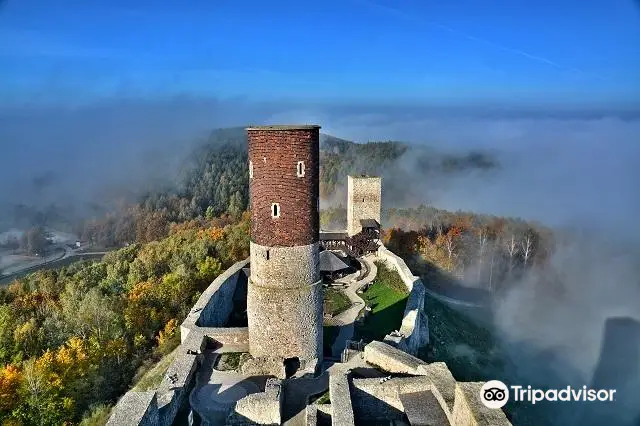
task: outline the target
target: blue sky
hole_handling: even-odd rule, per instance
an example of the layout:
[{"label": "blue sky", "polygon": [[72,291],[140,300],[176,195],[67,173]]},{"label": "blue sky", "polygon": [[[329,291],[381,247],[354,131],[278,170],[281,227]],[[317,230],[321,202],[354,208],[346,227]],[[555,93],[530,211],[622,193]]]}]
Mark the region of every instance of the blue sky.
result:
[{"label": "blue sky", "polygon": [[261,1],[244,1],[90,0],[7,0],[0,8],[0,97],[7,102],[91,102],[97,99],[127,97],[155,98],[178,94],[255,99],[311,99],[319,101],[351,101],[480,103],[490,101],[513,103],[618,104],[640,99],[640,6],[632,0],[449,0],[443,1],[391,0]]}]

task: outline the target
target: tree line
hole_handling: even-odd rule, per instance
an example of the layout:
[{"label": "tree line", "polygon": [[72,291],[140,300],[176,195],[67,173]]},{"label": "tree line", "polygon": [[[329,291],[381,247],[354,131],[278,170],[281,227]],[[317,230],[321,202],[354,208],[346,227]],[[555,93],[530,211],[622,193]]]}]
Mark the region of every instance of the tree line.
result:
[{"label": "tree line", "polygon": [[551,230],[539,224],[517,219],[475,214],[467,212],[449,212],[424,206],[414,209],[391,209],[386,213],[391,225],[384,233],[383,240],[388,247],[402,257],[420,274],[427,277],[427,281],[433,285],[443,284],[442,276],[447,277],[465,286],[471,286],[495,292],[508,288],[510,282],[518,279],[529,269],[536,266],[543,266],[553,252],[555,241]]},{"label": "tree line", "polygon": [[229,223],[229,219],[200,219],[169,225],[168,237],[144,244],[135,243],[107,254],[101,262],[79,262],[57,270],[40,271],[15,281],[6,288],[0,289],[0,408],[0,423],[16,425],[48,425],[75,424],[105,404],[111,404],[130,387],[138,369],[147,362],[168,353],[179,344],[179,326],[203,290],[226,268],[238,260],[248,256],[249,242],[249,216],[245,214],[236,223]]},{"label": "tree line", "polygon": [[[389,208],[382,210],[383,242],[388,248],[403,258],[414,271],[426,277],[429,284],[436,285],[459,281],[461,284],[498,292],[511,280],[515,280],[531,267],[544,265],[553,251],[556,237],[549,229],[538,223],[529,222],[516,218],[509,218],[458,211],[452,212],[424,205],[414,208],[401,209]],[[346,208],[334,207],[321,212],[321,225],[327,229],[337,229],[346,227]],[[442,280],[448,276],[450,280]]]}]

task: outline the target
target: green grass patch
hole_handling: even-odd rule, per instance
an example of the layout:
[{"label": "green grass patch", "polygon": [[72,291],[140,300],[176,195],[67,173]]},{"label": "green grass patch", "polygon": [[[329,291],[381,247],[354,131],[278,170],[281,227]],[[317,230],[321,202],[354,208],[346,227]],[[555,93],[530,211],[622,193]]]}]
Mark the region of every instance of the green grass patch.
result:
[{"label": "green grass patch", "polygon": [[321,404],[329,404],[331,403],[329,390],[327,390],[327,391],[323,393],[316,398],[315,397],[311,399],[310,403]]},{"label": "green grass patch", "polygon": [[325,356],[332,356],[332,347],[338,335],[340,330],[338,326],[329,326],[325,325],[323,328],[323,352]]},{"label": "green grass patch", "polygon": [[383,262],[377,261],[375,264],[377,268],[377,272],[375,282],[380,283],[400,294],[408,295],[408,291],[406,286],[402,280],[399,274],[394,269],[390,268]]},{"label": "green grass patch", "polygon": [[372,310],[361,325],[357,325],[354,334],[355,339],[362,339],[366,341],[377,340],[382,340],[385,335],[400,328],[408,296],[408,292],[398,273],[394,270],[388,268],[382,262],[376,262],[378,272],[375,280],[372,284],[361,296]]},{"label": "green grass patch", "polygon": [[249,354],[245,352],[231,352],[227,353],[224,353],[219,356],[216,362],[215,369],[221,371],[237,371],[242,365],[246,360],[250,358]]},{"label": "green grass patch", "polygon": [[82,426],[102,426],[106,425],[111,413],[112,408],[110,405],[100,404],[91,408],[89,412],[85,416],[82,420],[79,425]]},{"label": "green grass patch", "polygon": [[341,291],[337,289],[331,288],[326,288],[324,291],[324,300],[323,304],[324,308],[324,312],[335,316],[349,308],[351,306],[351,302],[347,296]]}]

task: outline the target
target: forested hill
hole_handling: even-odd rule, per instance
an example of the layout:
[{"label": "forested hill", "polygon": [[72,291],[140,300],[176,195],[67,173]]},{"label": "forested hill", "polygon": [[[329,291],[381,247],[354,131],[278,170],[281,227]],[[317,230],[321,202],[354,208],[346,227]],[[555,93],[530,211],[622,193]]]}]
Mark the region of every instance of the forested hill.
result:
[{"label": "forested hill", "polygon": [[[411,144],[395,141],[356,143],[327,135],[321,135],[321,195],[325,197],[333,193],[336,187],[345,184],[347,175],[365,174],[383,176],[385,188],[392,192],[396,190],[406,190],[406,186],[436,174],[441,175],[463,173],[472,170],[486,170],[498,167],[498,161],[486,153],[477,151],[459,152],[444,152],[426,144]],[[419,203],[426,200],[414,200]]]},{"label": "forested hill", "polygon": [[[132,241],[144,242],[154,240],[166,235],[170,222],[181,222],[200,217],[212,218],[225,214],[237,216],[248,207],[248,178],[247,137],[245,127],[214,129],[204,144],[197,147],[189,157],[174,188],[159,190],[143,197],[138,205],[124,207],[106,217],[87,222],[79,232],[83,239],[92,241],[101,246],[119,246]],[[431,173],[458,173],[473,169],[483,169],[495,167],[497,163],[493,158],[481,153],[467,152],[454,154],[441,152],[425,146],[413,146],[405,143],[392,141],[382,142],[357,143],[322,134],[321,139],[321,196],[326,197],[335,192],[336,188],[346,184],[346,177],[350,174],[370,174],[381,175],[385,181],[385,186],[392,194],[398,186],[404,187],[408,180],[418,184],[416,174],[427,176]],[[412,170],[408,170],[408,159]]]}]

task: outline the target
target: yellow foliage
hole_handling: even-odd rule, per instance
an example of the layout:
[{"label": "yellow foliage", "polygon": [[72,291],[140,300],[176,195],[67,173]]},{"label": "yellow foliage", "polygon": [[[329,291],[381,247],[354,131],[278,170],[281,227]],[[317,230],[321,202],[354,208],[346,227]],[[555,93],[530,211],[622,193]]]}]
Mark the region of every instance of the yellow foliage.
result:
[{"label": "yellow foliage", "polygon": [[200,222],[195,219],[180,223],[172,223],[170,226],[170,235],[174,235],[195,230],[200,227]]},{"label": "yellow foliage", "polygon": [[35,364],[36,370],[41,371],[49,371],[53,369],[55,362],[55,356],[53,352],[48,349],[40,358],[36,359]]},{"label": "yellow foliage", "polygon": [[0,370],[0,411],[9,411],[14,407],[18,399],[17,391],[22,380],[22,375],[18,367],[14,365],[8,365],[1,369]]},{"label": "yellow foliage", "polygon": [[163,330],[160,331],[157,339],[159,345],[165,344],[168,340],[174,336],[177,328],[177,319],[172,319],[168,321]]},{"label": "yellow foliage", "polygon": [[141,334],[137,334],[134,338],[134,347],[139,348],[145,347],[147,340],[145,336]]},{"label": "yellow foliage", "polygon": [[35,319],[31,318],[30,320],[16,327],[14,331],[14,338],[16,342],[21,342],[26,340],[33,336],[37,330]]},{"label": "yellow foliage", "polygon": [[65,397],[62,402],[63,408],[67,411],[71,411],[74,407],[75,403],[74,403],[73,399],[69,398],[70,397]]},{"label": "yellow foliage", "polygon": [[129,301],[138,301],[142,299],[148,295],[151,291],[153,287],[152,283],[148,282],[141,282],[137,284],[129,291],[128,296]]}]

